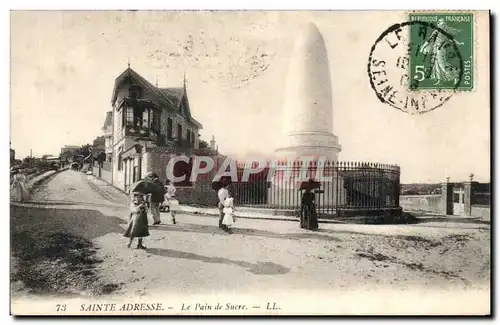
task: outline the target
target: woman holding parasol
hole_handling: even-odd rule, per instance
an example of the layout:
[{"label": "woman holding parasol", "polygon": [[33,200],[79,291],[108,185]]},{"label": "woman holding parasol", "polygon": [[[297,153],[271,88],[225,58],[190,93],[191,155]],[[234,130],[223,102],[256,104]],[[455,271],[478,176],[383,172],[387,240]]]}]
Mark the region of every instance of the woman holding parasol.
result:
[{"label": "woman holding parasol", "polygon": [[305,229],[312,230],[318,230],[318,220],[316,211],[315,200],[315,194],[311,191],[314,189],[319,189],[322,185],[318,182],[311,180],[301,183],[300,190],[304,192],[301,198],[300,221],[300,227]]},{"label": "woman holding parasol", "polygon": [[[150,177],[146,178],[138,181],[131,185],[130,189],[130,193],[142,193],[146,200],[145,204],[147,208],[149,202],[149,210],[151,210],[157,205],[153,204],[160,200],[164,200],[164,196],[165,190],[162,183],[158,182],[156,177],[153,181]],[[159,224],[159,210],[157,214],[153,214],[153,220],[154,224]],[[158,211],[159,209],[159,202],[158,205]],[[158,198],[161,196],[161,199]]]}]

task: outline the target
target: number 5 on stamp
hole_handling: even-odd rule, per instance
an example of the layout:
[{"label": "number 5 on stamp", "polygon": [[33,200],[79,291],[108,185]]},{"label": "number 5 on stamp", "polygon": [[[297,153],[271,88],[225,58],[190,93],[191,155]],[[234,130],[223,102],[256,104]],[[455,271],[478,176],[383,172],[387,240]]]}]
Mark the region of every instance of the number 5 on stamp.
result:
[{"label": "number 5 on stamp", "polygon": [[474,67],[473,48],[474,44],[473,35],[474,18],[472,13],[409,13],[410,22],[423,22],[428,24],[412,24],[410,28],[410,35],[411,51],[409,68],[410,88],[414,90],[444,90],[448,89],[465,90],[472,90],[474,86]]}]

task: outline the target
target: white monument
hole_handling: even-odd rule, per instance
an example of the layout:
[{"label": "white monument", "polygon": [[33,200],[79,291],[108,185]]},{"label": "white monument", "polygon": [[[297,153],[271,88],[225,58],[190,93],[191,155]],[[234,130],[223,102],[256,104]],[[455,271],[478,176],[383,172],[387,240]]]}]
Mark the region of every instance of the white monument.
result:
[{"label": "white monument", "polygon": [[289,70],[285,95],[284,111],[285,121],[283,130],[286,140],[282,147],[276,150],[276,156],[286,158],[292,158],[300,156],[319,156],[331,161],[337,161],[341,147],[337,137],[333,133],[333,108],[330,73],[327,53],[323,37],[315,24],[309,23],[304,28],[296,41],[294,51],[290,60]]},{"label": "white monument", "polygon": [[[285,94],[284,113],[285,119],[283,129],[285,143],[275,151],[277,158],[291,162],[303,156],[322,158],[334,163],[338,159],[338,155],[341,149],[338,139],[333,133],[333,108],[330,73],[326,47],[322,35],[315,24],[309,23],[304,28],[296,41],[295,46],[290,62]],[[300,183],[297,179],[297,174],[291,177],[290,182],[283,182],[281,179],[286,172],[287,168],[277,168],[276,173],[268,192],[268,203],[286,209],[300,204],[300,194],[299,190]],[[332,181],[326,182],[321,182],[321,187],[327,194],[317,198],[322,200],[324,205],[331,206],[343,202],[344,198],[332,194],[337,192],[337,187],[343,188],[343,181],[338,174],[331,169],[322,175],[332,177]],[[345,194],[341,190],[339,195]]]}]

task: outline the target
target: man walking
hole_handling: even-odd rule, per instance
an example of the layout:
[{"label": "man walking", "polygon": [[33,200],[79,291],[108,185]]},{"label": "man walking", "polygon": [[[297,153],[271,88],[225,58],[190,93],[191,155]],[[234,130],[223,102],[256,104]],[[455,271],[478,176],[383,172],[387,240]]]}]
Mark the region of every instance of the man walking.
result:
[{"label": "man walking", "polygon": [[221,229],[228,230],[228,228],[222,223],[224,216],[224,211],[223,213],[225,199],[229,197],[229,193],[228,188],[229,188],[229,184],[225,184],[218,192],[218,196],[219,200],[218,204],[219,212],[219,226]]},{"label": "man walking", "polygon": [[161,223],[160,216],[160,207],[161,203],[165,200],[164,195],[165,197],[165,192],[164,187],[157,174],[152,172],[151,177],[151,178],[155,184],[157,184],[160,189],[161,187],[161,191],[159,191],[155,192],[150,195],[150,204],[149,211],[152,217],[153,221],[153,225],[157,225]]}]

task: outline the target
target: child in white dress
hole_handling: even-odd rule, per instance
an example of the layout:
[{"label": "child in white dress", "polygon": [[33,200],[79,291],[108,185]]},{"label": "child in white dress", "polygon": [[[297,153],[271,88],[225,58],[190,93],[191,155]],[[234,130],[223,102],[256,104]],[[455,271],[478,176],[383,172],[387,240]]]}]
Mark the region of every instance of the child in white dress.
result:
[{"label": "child in white dress", "polygon": [[224,200],[224,206],[223,210],[224,216],[222,223],[224,225],[228,227],[230,227],[234,224],[235,220],[234,213],[234,207],[233,198],[229,197]]},{"label": "child in white dress", "polygon": [[166,180],[165,187],[165,197],[164,195],[165,200],[162,204],[164,211],[165,209],[170,216],[173,224],[176,224],[176,211],[180,211],[180,208],[178,200],[175,195],[176,189],[172,183],[168,180]]}]

